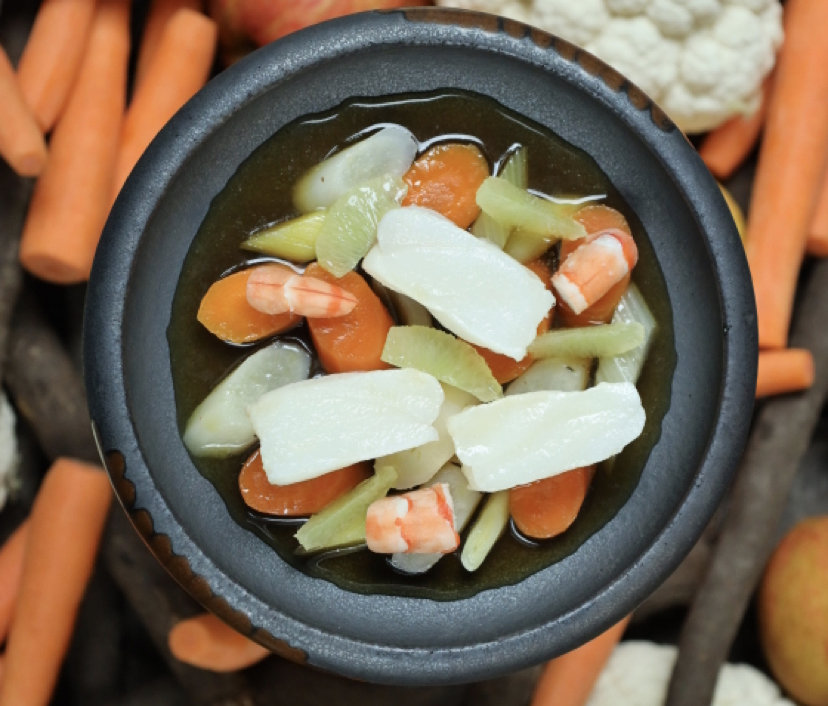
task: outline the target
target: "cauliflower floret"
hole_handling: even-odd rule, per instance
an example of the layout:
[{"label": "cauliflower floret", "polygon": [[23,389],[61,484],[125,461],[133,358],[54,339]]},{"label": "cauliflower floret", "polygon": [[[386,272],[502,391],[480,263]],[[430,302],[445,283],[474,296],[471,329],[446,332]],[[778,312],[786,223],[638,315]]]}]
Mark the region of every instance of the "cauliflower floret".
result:
[{"label": "cauliflower floret", "polygon": [[[670,677],[677,653],[677,648],[641,641],[626,641],[617,646],[600,676],[586,706],[661,706],[665,699]],[[726,664],[721,669],[715,691],[712,706],[795,706],[789,701],[781,697],[779,689],[773,681],[751,666]]]},{"label": "cauliflower floret", "polygon": [[530,14],[530,22],[542,28],[552,23],[559,28],[558,34],[571,42],[584,46],[604,28],[610,17],[603,0],[580,0],[576,2],[569,0],[542,0],[534,2]]}]

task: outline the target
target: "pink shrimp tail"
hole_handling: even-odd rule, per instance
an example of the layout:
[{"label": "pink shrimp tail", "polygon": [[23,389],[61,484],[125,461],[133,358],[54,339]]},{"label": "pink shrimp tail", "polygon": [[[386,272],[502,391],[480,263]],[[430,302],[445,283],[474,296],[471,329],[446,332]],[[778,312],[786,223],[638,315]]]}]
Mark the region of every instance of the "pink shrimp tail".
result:
[{"label": "pink shrimp tail", "polygon": [[357,304],[357,299],[354,295],[339,287],[315,278],[298,275],[286,266],[274,264],[255,268],[248,280],[246,294],[248,302],[253,308],[267,314],[293,313],[311,318],[344,316],[351,312]]}]

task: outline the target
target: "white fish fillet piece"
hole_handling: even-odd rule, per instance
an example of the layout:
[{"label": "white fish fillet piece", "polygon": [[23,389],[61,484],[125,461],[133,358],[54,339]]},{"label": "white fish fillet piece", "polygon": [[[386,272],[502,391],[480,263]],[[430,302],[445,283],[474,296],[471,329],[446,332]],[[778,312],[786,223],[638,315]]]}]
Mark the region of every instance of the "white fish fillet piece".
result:
[{"label": "white fish fillet piece", "polygon": [[378,241],[363,261],[364,270],[388,288],[404,294],[425,306],[442,325],[463,339],[518,360],[524,358],[528,346],[536,336],[537,326],[555,303],[555,299],[535,274],[486,240],[477,238],[434,211],[414,206],[389,211],[381,220],[378,227]]},{"label": "white fish fillet piece", "polygon": [[448,427],[471,488],[487,492],[494,492],[533,482],[580,467],[598,463],[616,454],[641,434],[646,418],[637,389],[630,383],[602,383],[588,390],[570,392],[542,391],[510,396],[488,404],[467,409],[448,420]]},{"label": "white fish fillet piece", "polygon": [[304,481],[357,462],[391,454],[436,440],[439,436],[432,425],[437,417],[444,398],[442,387],[434,377],[413,369],[335,374],[288,385],[262,397],[249,410],[250,418],[261,445],[262,462],[269,482],[280,485]]}]

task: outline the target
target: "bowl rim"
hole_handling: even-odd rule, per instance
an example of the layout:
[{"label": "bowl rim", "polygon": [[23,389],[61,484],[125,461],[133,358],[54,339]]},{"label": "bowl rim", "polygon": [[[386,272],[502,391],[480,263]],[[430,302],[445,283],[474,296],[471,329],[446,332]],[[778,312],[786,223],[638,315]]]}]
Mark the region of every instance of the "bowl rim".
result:
[{"label": "bowl rim", "polygon": [[[436,31],[441,40],[467,45],[470,38],[481,44],[496,40],[514,44],[515,58],[526,60],[517,49],[524,40],[550,52],[550,61],[601,79],[606,87],[606,103],[626,98],[635,110],[621,117],[641,136],[645,120],[667,135],[660,145],[652,147],[669,167],[673,142],[686,139],[640,90],[590,54],[558,38],[518,22],[476,12],[435,8],[411,8],[403,10],[361,13],[315,25],[260,49],[211,81],[164,128],[137,165],[118,198],[106,226],[96,257],[88,290],[84,331],[85,378],[96,440],[118,496],[134,525],[163,565],[200,602],[239,631],[291,660],[306,661],[311,647],[332,640],[331,648],[310,658],[313,665],[366,680],[385,683],[436,684],[492,678],[567,651],[631,613],[637,598],[655,589],[691,549],[730,483],[748,432],[754,396],[757,344],[755,305],[744,253],[736,237],[710,238],[709,230],[736,232],[721,196],[709,190],[683,196],[706,216],[708,231],[701,227],[718,280],[718,296],[725,325],[718,419],[693,485],[670,520],[645,552],[596,596],[552,623],[459,650],[401,649],[332,635],[285,615],[266,629],[245,608],[245,601],[258,601],[222,572],[191,539],[160,496],[143,464],[138,438],[130,417],[122,357],[122,329],[133,261],[144,227],[164,192],[188,157],[236,112],[268,90],[278,80],[304,69],[329,48],[331,38],[341,32],[352,32],[352,46],[371,46],[371,29],[392,24],[395,32],[422,42],[424,32]],[[712,179],[700,159],[681,162],[682,175],[694,182]],[[130,457],[129,472],[124,467],[124,452]],[[291,59],[301,54],[305,63]]]}]

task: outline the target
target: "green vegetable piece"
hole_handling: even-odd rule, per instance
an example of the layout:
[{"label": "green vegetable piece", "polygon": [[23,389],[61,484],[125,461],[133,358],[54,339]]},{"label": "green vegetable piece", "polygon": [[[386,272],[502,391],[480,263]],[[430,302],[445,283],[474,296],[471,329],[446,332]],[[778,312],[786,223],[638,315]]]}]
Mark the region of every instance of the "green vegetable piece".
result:
[{"label": "green vegetable piece", "polygon": [[[528,184],[528,149],[521,147],[509,157],[498,175],[499,176],[520,189],[526,189]],[[478,238],[485,238],[502,249],[509,239],[510,235],[510,229],[506,228],[485,212],[481,212],[470,230]]]},{"label": "green vegetable piece", "polygon": [[520,229],[516,229],[511,234],[504,248],[504,251],[518,261],[524,264],[531,262],[539,258],[546,253],[553,244],[557,242],[557,238],[551,237],[543,236]]},{"label": "green vegetable piece", "polygon": [[259,231],[241,244],[242,249],[258,252],[300,263],[310,262],[316,258],[316,241],[327,215],[327,211],[317,211],[267,228]]},{"label": "green vegetable piece", "polygon": [[596,384],[602,382],[637,382],[649,350],[656,327],[656,323],[654,318],[638,288],[635,284],[631,284],[621,299],[612,319],[613,323],[630,323],[634,322],[643,327],[644,333],[644,340],[640,345],[614,357],[602,357],[599,361],[596,377]]},{"label": "green vegetable piece", "polygon": [[333,203],[316,239],[316,257],[323,268],[338,278],[353,270],[375,242],[378,221],[390,210],[397,207],[407,188],[402,179],[385,176],[370,181],[347,192]]},{"label": "green vegetable piece", "polygon": [[553,330],[538,336],[528,349],[531,354],[539,358],[579,358],[612,357],[629,351],[641,345],[645,339],[644,327],[637,322],[627,323],[615,323],[578,328]]},{"label": "green vegetable piece", "polygon": [[476,200],[481,209],[487,213],[501,225],[509,230],[517,228],[546,237],[569,239],[575,239],[587,236],[585,228],[571,217],[580,207],[580,204],[558,203],[541,198],[515,186],[502,178],[489,176],[477,190]]},{"label": "green vegetable piece", "polygon": [[467,343],[443,331],[421,326],[402,326],[390,328],[381,357],[383,361],[400,368],[412,368],[432,375],[439,380],[470,393],[485,403],[503,397],[502,390],[482,356]]},{"label": "green vegetable piece", "polygon": [[366,480],[313,516],[294,535],[306,552],[313,552],[365,543],[365,524],[368,507],[375,501],[386,496],[398,477],[393,467],[386,466],[376,470],[375,475]]},{"label": "green vegetable piece", "polygon": [[461,563],[467,571],[475,571],[483,562],[494,545],[506,529],[509,519],[509,491],[500,491],[490,495],[472,527],[464,544],[461,555]]}]

